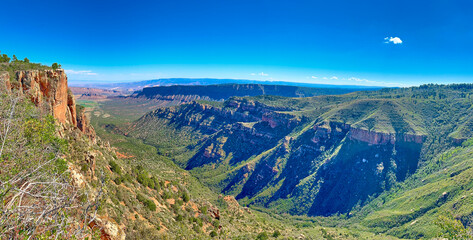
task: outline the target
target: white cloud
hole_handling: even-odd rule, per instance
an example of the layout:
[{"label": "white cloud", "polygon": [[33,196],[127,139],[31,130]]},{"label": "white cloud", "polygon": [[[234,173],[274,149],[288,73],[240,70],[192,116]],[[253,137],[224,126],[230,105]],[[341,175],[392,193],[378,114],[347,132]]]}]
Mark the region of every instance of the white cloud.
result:
[{"label": "white cloud", "polygon": [[365,79],[362,79],[354,77],[350,77],[352,78],[348,78],[348,80],[353,81],[359,82],[372,83],[376,83],[378,82],[369,80]]},{"label": "white cloud", "polygon": [[263,72],[262,72],[257,75],[264,76],[268,76],[270,75]]},{"label": "white cloud", "polygon": [[333,76],[329,79],[334,80],[338,80],[338,77],[334,76]]},{"label": "white cloud", "polygon": [[327,77],[323,77],[322,79],[327,80],[328,78]]},{"label": "white cloud", "polygon": [[256,75],[265,77],[270,75],[263,72],[259,72],[261,73],[253,73],[249,74],[252,76],[256,76]]},{"label": "white cloud", "polygon": [[319,77],[314,76],[311,76],[312,79],[317,79]]},{"label": "white cloud", "polygon": [[70,75],[81,75],[94,76],[98,74],[96,73],[95,73],[90,70],[85,70],[77,71],[70,69],[64,71],[66,72],[66,73]]},{"label": "white cloud", "polygon": [[386,37],[385,39],[384,37],[385,43],[390,44],[390,43],[395,44],[401,44],[404,42],[398,37]]}]

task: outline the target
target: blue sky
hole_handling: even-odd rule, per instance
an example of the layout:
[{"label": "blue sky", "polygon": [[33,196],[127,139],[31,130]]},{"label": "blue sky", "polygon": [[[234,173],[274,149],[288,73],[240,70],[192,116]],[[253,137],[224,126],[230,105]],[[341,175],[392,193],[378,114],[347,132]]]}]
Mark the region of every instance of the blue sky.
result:
[{"label": "blue sky", "polygon": [[326,0],[322,1],[235,0],[147,1],[96,1],[54,1],[4,0],[2,4],[2,20],[0,24],[0,50],[10,55],[15,54],[20,58],[28,57],[31,61],[46,63],[59,62],[68,72],[69,80],[108,81],[117,82],[172,77],[198,77],[229,78],[338,84],[350,84],[392,86],[406,86],[427,83],[473,82],[473,1],[410,0],[384,1],[377,0],[357,1]]}]

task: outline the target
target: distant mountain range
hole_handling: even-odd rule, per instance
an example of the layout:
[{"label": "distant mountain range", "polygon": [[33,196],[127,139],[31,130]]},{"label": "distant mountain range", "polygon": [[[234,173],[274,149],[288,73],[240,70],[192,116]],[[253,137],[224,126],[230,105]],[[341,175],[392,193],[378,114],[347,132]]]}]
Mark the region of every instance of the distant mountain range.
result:
[{"label": "distant mountain range", "polygon": [[140,91],[135,92],[131,97],[142,97],[150,99],[157,99],[164,100],[169,99],[184,98],[188,100],[196,100],[201,99],[219,101],[228,99],[235,96],[251,96],[268,95],[290,97],[310,97],[322,95],[338,95],[368,89],[354,88],[320,88],[278,85],[250,84],[220,84],[216,85],[175,85],[169,86],[147,87]]},{"label": "distant mountain range", "polygon": [[233,79],[196,78],[164,78],[162,79],[158,79],[134,82],[110,83],[80,83],[72,81],[70,86],[80,87],[110,89],[127,92],[132,92],[140,90],[147,87],[179,85],[204,85],[227,84],[231,83],[242,84],[260,84],[273,85],[296,86],[301,87],[324,88],[354,89],[361,90],[373,90],[380,89],[383,87],[375,86],[344,85],[315,84],[307,83],[276,81],[261,81],[255,80]]}]

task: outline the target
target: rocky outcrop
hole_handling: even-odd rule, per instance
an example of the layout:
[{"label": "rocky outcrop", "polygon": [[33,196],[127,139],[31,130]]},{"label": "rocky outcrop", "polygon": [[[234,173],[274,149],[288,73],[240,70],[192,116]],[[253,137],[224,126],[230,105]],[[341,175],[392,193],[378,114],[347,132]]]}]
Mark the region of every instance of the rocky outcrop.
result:
[{"label": "rocky outcrop", "polygon": [[300,124],[301,120],[300,119],[288,114],[281,113],[275,112],[269,112],[262,115],[262,122],[267,122],[270,126],[271,128],[275,128],[279,126],[281,126],[285,128],[292,128]]},{"label": "rocky outcrop", "polygon": [[111,240],[124,240],[126,239],[126,235],[116,222],[116,221],[110,218],[103,216],[99,216],[95,218],[95,220],[89,223],[89,227],[94,230],[96,229],[100,230],[100,239]]},{"label": "rocky outcrop", "polygon": [[365,129],[354,127],[349,124],[334,122],[326,123],[319,124],[314,126],[315,134],[312,140],[315,144],[317,142],[322,138],[326,138],[333,131],[341,132],[348,130],[347,137],[351,140],[355,140],[367,143],[371,145],[379,145],[394,144],[397,142],[410,142],[414,143],[421,144],[425,141],[426,137],[427,136],[419,134],[399,133],[388,133],[373,131]]},{"label": "rocky outcrop", "polygon": [[16,77],[17,83],[13,84],[14,88],[18,89],[20,93],[28,95],[33,103],[40,107],[44,108],[52,114],[57,120],[63,124],[77,125],[76,114],[75,101],[70,90],[68,92],[67,77],[63,69],[57,70],[45,70],[41,71],[37,70],[25,71],[20,71],[16,72]]},{"label": "rocky outcrop", "polygon": [[353,140],[357,140],[368,143],[373,145],[377,145],[394,144],[399,141],[407,142],[411,142],[420,144],[424,142],[426,137],[425,135],[407,134],[386,133],[351,127],[349,134],[349,138]]},{"label": "rocky outcrop", "polygon": [[6,90],[6,91],[10,91],[11,87],[10,80],[10,76],[8,72],[0,72],[0,83],[1,81],[0,89],[1,91]]},{"label": "rocky outcrop", "polygon": [[42,110],[53,115],[55,119],[65,127],[70,126],[77,127],[86,135],[95,142],[95,132],[93,128],[89,123],[86,117],[83,113],[77,113],[75,100],[73,94],[68,88],[67,76],[62,68],[55,70],[37,70],[17,71],[14,77],[15,81],[10,81],[11,75],[7,72],[0,73],[0,79],[6,89],[11,90],[11,89],[18,90],[19,93],[27,96],[37,106]]},{"label": "rocky outcrop", "polygon": [[80,109],[77,113],[77,128],[85,135],[94,143],[96,143],[96,136],[94,128],[93,128],[85,114],[85,113],[84,109]]}]

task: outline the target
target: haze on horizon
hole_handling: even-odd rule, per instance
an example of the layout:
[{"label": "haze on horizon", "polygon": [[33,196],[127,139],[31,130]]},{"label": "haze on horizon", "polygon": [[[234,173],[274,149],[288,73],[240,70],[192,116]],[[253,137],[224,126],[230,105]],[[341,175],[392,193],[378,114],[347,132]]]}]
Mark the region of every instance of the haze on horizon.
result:
[{"label": "haze on horizon", "polygon": [[76,1],[20,1],[8,0],[3,3],[3,19],[9,19],[0,22],[0,50],[10,56],[14,54],[21,59],[28,57],[31,61],[49,64],[58,61],[66,70],[71,81],[121,82],[165,78],[225,78],[334,84],[382,86],[407,86],[431,83],[473,82],[473,31],[471,27],[473,2],[432,0],[410,1],[297,1],[208,1]]}]

